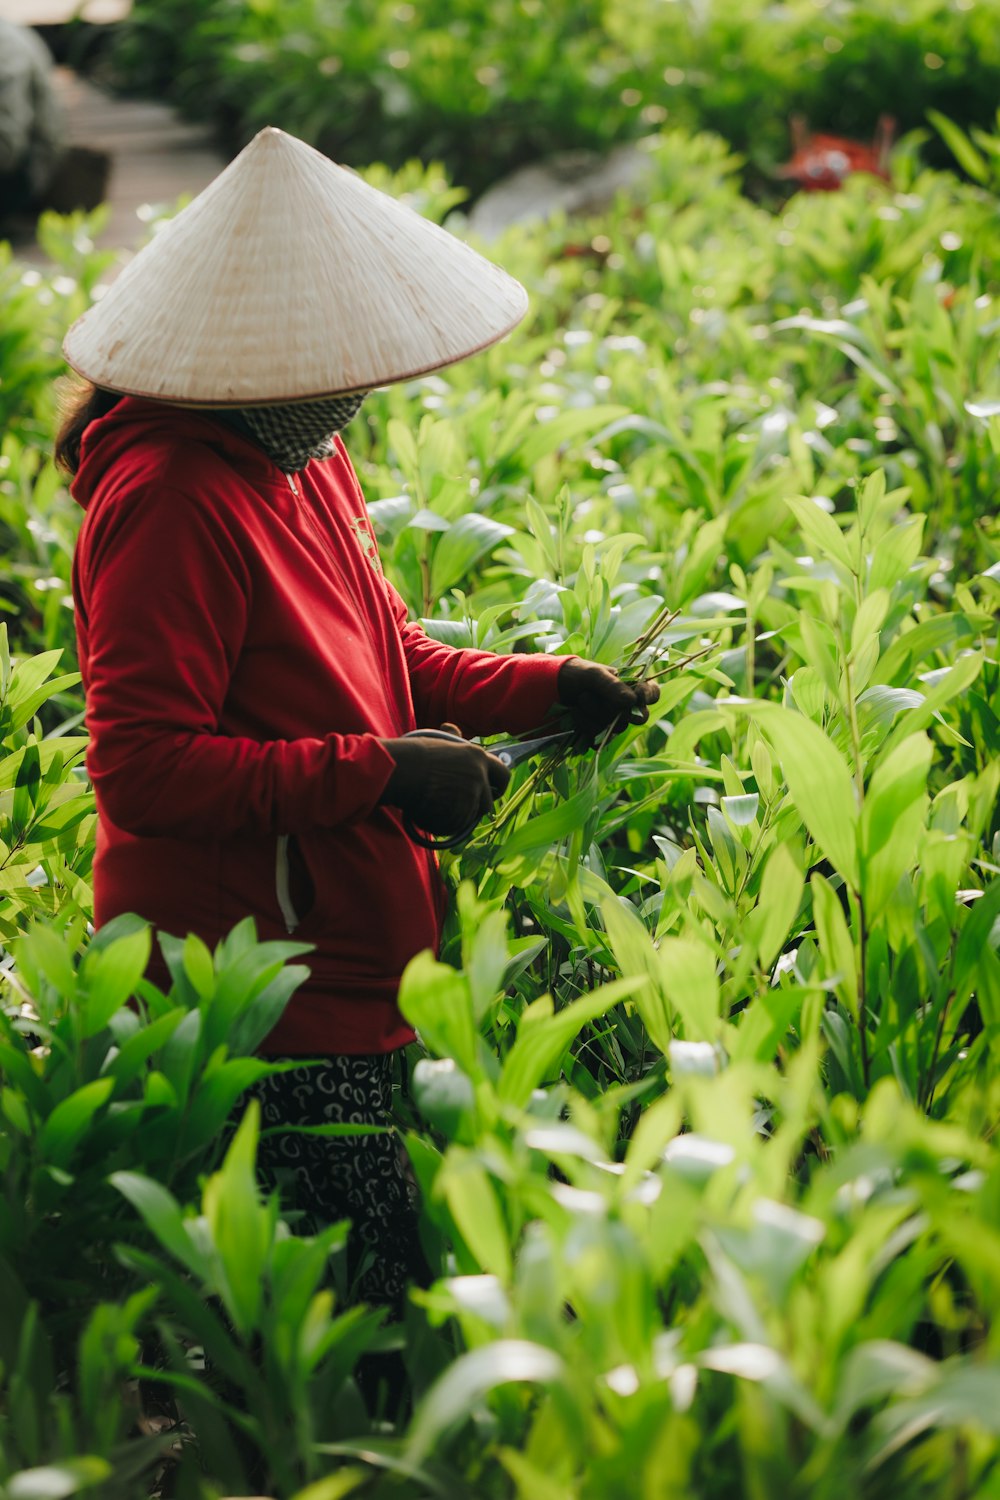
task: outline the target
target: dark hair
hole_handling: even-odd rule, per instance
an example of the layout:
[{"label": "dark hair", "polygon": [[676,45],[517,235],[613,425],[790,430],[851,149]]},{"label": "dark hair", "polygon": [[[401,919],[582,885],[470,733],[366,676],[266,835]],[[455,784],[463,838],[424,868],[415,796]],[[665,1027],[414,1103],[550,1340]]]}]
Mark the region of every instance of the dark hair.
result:
[{"label": "dark hair", "polygon": [[54,449],[55,463],[70,474],[75,474],[79,468],[81,441],[85,430],[92,421],[107,414],[122,398],[120,394],[94,385],[88,382],[74,392],[64,411],[57,434]]}]

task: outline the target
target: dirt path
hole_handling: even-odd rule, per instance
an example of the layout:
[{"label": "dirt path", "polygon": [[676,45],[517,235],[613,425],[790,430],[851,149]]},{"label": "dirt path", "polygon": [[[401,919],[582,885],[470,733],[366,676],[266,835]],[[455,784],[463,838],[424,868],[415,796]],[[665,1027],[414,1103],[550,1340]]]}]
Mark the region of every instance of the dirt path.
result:
[{"label": "dirt path", "polygon": [[[182,121],[171,107],[155,102],[120,98],[104,92],[66,68],[57,67],[54,80],[65,117],[68,143],[108,152],[112,159],[107,198],[111,210],[108,225],[97,243],[103,248],[133,250],[144,240],[150,206],[175,203],[181,195],[194,196],[206,186],[227,162],[207,128]],[[45,257],[29,237],[14,240],[18,257],[41,264]]]}]

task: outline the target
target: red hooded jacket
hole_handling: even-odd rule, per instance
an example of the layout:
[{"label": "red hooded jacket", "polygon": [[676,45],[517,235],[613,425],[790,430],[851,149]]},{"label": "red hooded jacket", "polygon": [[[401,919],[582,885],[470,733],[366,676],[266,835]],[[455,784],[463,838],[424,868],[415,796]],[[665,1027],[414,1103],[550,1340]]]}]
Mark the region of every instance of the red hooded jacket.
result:
[{"label": "red hooded jacket", "polygon": [[[361,489],[341,442],[334,456],[289,479],[254,445],[210,415],[126,397],[86,430],[73,495],[86,510],[73,567],[79,656],[87,696],[88,764],[100,811],[94,877],[96,923],[131,910],[173,935],[195,932],[211,946],[246,915],[254,915],[261,940],[294,935],[313,944],[310,979],[294,998],[263,1050],[296,1055],[387,1051],[413,1038],[395,1005],[400,976],[411,956],[438,943],[444,898],[435,858],[405,835],[398,812],[378,803],[394,763],[379,741],[451,720],[469,734],[527,731],[539,726],[556,699],[556,674],[567,658],[494,655],[435,643],[406,618],[405,605],[383,576]],[[307,912],[296,913],[288,879],[290,840],[308,869],[316,897]]]}]

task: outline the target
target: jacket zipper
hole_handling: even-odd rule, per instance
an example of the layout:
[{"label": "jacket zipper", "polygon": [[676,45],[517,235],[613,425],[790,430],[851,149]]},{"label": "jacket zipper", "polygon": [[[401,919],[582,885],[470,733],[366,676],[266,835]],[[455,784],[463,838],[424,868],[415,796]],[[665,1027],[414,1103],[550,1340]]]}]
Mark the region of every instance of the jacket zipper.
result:
[{"label": "jacket zipper", "polygon": [[[302,502],[308,525],[314,536],[333,567],[347,595],[354,599],[354,592],[350,585],[336,556],[316,522],[312,504],[296,484],[292,474],[285,474],[292,491]],[[364,609],[359,606],[358,614],[373,651],[376,661],[381,661],[382,656]],[[391,706],[386,699],[386,707],[392,712]]]}]

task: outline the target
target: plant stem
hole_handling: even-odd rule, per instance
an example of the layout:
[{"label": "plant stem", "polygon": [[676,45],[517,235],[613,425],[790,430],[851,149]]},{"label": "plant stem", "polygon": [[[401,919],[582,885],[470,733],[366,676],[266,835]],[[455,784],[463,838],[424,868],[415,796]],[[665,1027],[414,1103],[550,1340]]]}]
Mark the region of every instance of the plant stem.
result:
[{"label": "plant stem", "polygon": [[[746,652],[746,696],[752,700],[755,695],[754,691],[755,681],[755,635],[756,623],[754,619],[748,616],[747,623]],[[749,720],[747,727],[749,734]]]},{"label": "plant stem", "polygon": [[867,924],[864,901],[859,891],[857,895],[859,918],[859,934],[860,958],[858,980],[858,1023],[863,1080],[866,1091],[870,1086],[870,1075],[866,1015]]},{"label": "plant stem", "polygon": [[708,654],[718,647],[713,643],[699,651],[691,654],[675,662],[669,663],[654,672],[645,673],[645,681],[656,681],[672,673],[680,670]]},{"label": "plant stem", "polygon": [[632,646],[623,666],[623,670],[628,669],[654,639],[661,635],[677,617],[679,610],[675,609],[671,610],[669,606],[664,605]]},{"label": "plant stem", "polygon": [[918,1102],[925,1111],[929,1112],[933,1100],[934,1086],[934,1074],[941,1046],[946,1018],[955,995],[953,990],[945,998],[938,1020],[924,1087],[922,1095]]},{"label": "plant stem", "polygon": [[431,617],[435,601],[431,588],[430,543],[427,539],[420,557],[420,568],[422,585],[423,603],[422,613],[424,617]]},{"label": "plant stem", "polygon": [[[859,847],[857,854],[859,869],[858,889],[854,892],[857,904],[859,933],[858,1010],[857,1022],[861,1055],[863,1082],[867,1091],[870,1081],[866,1011],[867,923],[860,868],[861,852]],[[844,659],[845,692],[854,766],[854,773],[859,816],[864,805],[864,774],[861,751],[861,743],[851,671],[850,645],[841,629],[841,647]]]}]

